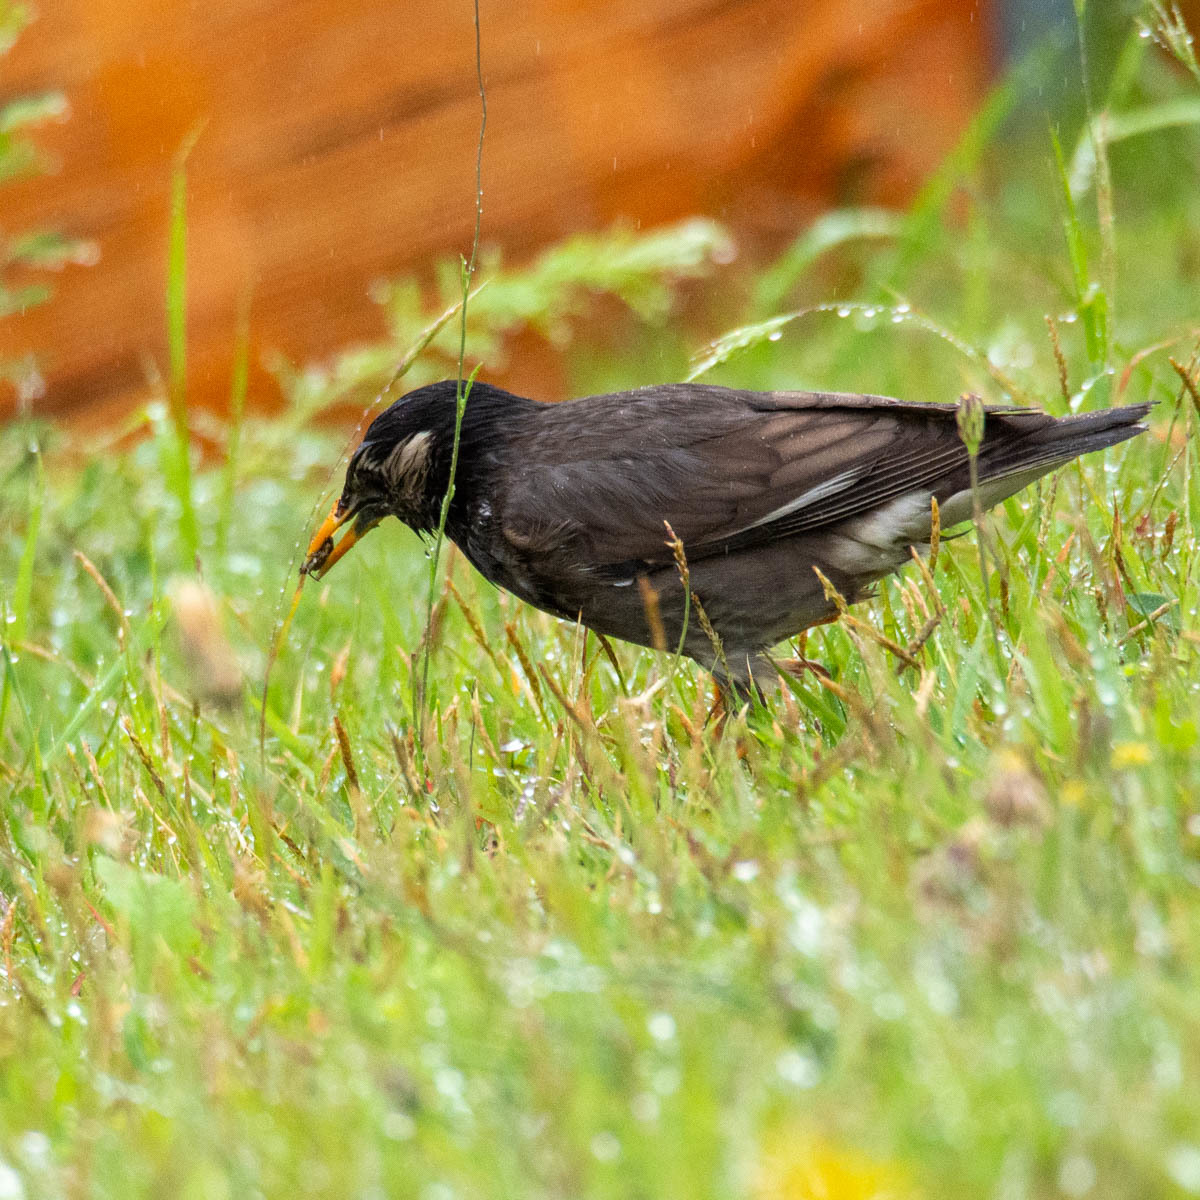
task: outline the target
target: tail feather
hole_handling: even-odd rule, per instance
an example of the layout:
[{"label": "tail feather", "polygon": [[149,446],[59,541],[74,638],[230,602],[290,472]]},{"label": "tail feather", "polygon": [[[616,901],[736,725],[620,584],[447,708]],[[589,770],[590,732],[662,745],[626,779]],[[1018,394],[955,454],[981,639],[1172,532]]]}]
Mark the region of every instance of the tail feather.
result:
[{"label": "tail feather", "polygon": [[1142,422],[1152,405],[1142,403],[1061,418],[1024,434],[993,437],[985,436],[979,455],[979,472],[981,480],[992,481],[1015,475],[1041,474],[1083,455],[1129,440],[1148,429]]}]

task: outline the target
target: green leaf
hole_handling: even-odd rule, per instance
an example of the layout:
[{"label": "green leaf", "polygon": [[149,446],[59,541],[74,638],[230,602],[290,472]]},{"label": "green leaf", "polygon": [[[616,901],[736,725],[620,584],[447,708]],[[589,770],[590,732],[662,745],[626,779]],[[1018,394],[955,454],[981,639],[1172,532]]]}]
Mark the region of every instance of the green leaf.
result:
[{"label": "green leaf", "polygon": [[[1172,602],[1172,598],[1160,593],[1148,592],[1126,594],[1126,605],[1134,616],[1130,624],[1136,624],[1141,621],[1153,618],[1153,625],[1165,627],[1174,634],[1178,633],[1181,627],[1177,604]],[[1165,611],[1159,612],[1168,605]]]},{"label": "green leaf", "polygon": [[49,92],[44,94],[27,96],[11,101],[0,107],[0,133],[9,133],[55,120],[60,121],[69,116],[69,106],[65,96],[60,92]]},{"label": "green leaf", "polygon": [[45,491],[45,481],[41,457],[39,453],[36,457],[37,472],[30,504],[28,525],[12,594],[12,622],[11,636],[14,643],[24,640],[28,631],[28,621],[32,590],[34,569]]},{"label": "green leaf", "polygon": [[98,248],[94,242],[68,237],[56,231],[36,231],[21,235],[13,239],[8,248],[8,260],[12,264],[34,269],[59,271],[69,265],[92,265],[98,258]]},{"label": "green leaf", "polygon": [[[1145,106],[1131,111],[1105,114],[1105,143],[1111,145],[1129,139],[1170,129],[1200,125],[1200,98],[1182,97]],[[1073,155],[1069,172],[1070,192],[1077,203],[1094,184],[1096,176],[1095,142],[1086,129],[1080,137]]]},{"label": "green leaf", "polygon": [[737,355],[765,341],[776,340],[783,328],[799,316],[799,311],[773,317],[767,320],[742,326],[728,332],[713,342],[695,362],[687,377],[689,381],[698,378]]},{"label": "green leaf", "polygon": [[160,939],[169,949],[178,954],[188,953],[198,945],[199,935],[195,922],[196,900],[190,890],[179,880],[130,866],[106,857],[97,857],[94,870],[105,887],[105,898],[115,913],[129,923],[135,956],[151,953]]},{"label": "green leaf", "polygon": [[904,230],[904,218],[891,211],[875,208],[846,208],[821,215],[763,274],[756,289],[754,310],[764,315],[774,312],[785,299],[790,291],[816,260],[829,251],[848,242],[867,239],[897,238]]},{"label": "green leaf", "polygon": [[1107,300],[1099,286],[1092,280],[1084,234],[1070,184],[1060,140],[1055,129],[1050,130],[1064,210],[1063,226],[1076,292],[1076,306],[1083,324],[1089,360],[1098,365],[1106,361],[1108,349]]}]

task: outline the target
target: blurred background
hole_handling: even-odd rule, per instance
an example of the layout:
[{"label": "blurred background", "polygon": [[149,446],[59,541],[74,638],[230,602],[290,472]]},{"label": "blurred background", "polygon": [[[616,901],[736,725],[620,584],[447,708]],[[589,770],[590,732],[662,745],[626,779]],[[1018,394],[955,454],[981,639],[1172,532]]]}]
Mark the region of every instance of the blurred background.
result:
[{"label": "blurred background", "polygon": [[[936,571],[883,582],[858,626],[822,625],[794,649],[833,674],[805,676],[771,720],[713,728],[704,675],[618,645],[614,664],[563,623],[491,587],[449,546],[437,557],[397,521],[384,522],[328,580],[297,587],[304,547],[340,489],[354,420],[460,292],[459,255],[471,249],[478,121],[471,0],[36,0],[0,3],[0,1197],[487,1196],[795,1200],[800,1196],[1107,1200],[1200,1196],[1200,1012],[1200,468],[1200,74],[1192,0],[829,0],[480,0],[488,112],[481,281],[465,321],[467,369],[546,399],[689,376],[751,388],[816,387],[950,402],[963,392],[1064,413],[1153,400],[1149,434],[1009,500],[976,536],[946,541]],[[452,321],[397,386],[457,371],[460,330]]]},{"label": "blurred background", "polygon": [[[92,423],[106,421],[152,394],[166,363],[164,304],[172,168],[185,142],[195,138],[187,164],[189,404],[219,409],[229,396],[239,322],[249,329],[250,404],[279,404],[279,383],[264,366],[272,354],[305,363],[380,336],[386,320],[374,283],[400,274],[429,279],[432,262],[468,250],[474,221],[474,165],[478,118],[471,3],[340,0],[56,0],[44,4],[5,55],[1,100],[62,94],[43,111],[35,156],[3,186],[3,232],[54,230],[74,240],[28,263],[9,255],[9,283],[53,265],[53,300],[11,299],[0,327],[0,359],[8,364],[0,418],[23,412]],[[904,206],[964,132],[1001,70],[1050,46],[1071,57],[1072,70],[1041,72],[1038,88],[1080,78],[1072,0],[551,0],[481,0],[482,46],[490,116],[483,164],[485,241],[518,262],[570,233],[625,222],[634,230],[696,214],[720,220],[747,261],[764,261],[833,205]],[[569,385],[546,338],[529,337],[506,360],[501,381],[540,396],[560,396]],[[1113,1],[1089,6],[1089,21],[1127,26],[1135,6]],[[1107,70],[1099,36],[1093,73]]]}]

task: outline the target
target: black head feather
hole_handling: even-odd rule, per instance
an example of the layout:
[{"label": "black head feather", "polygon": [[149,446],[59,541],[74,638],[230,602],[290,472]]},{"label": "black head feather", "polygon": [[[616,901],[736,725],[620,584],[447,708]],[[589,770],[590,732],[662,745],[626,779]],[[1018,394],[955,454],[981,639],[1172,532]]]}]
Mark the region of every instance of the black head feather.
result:
[{"label": "black head feather", "polygon": [[[340,506],[363,513],[356,522],[362,527],[393,514],[420,533],[431,532],[438,524],[442,500],[449,485],[458,408],[458,381],[446,380],[414,390],[392,404],[373,421],[348,465]],[[482,432],[491,427],[489,418],[499,410],[529,402],[486,384],[465,385],[466,397],[460,434],[460,463],[465,447],[478,448]]]}]

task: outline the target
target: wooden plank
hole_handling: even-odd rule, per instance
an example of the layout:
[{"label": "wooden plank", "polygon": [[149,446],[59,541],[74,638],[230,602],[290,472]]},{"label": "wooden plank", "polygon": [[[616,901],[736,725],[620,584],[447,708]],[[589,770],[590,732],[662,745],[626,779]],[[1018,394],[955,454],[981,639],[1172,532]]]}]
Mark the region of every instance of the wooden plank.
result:
[{"label": "wooden plank", "polygon": [[[5,188],[5,228],[54,227],[99,241],[100,264],[64,273],[52,304],[0,325],[0,355],[37,348],[50,386],[36,408],[47,413],[112,412],[147,394],[147,362],[162,362],[167,195],[172,157],[190,129],[205,123],[189,164],[191,401],[217,406],[226,393],[239,296],[252,291],[255,359],[269,346],[306,361],[382,331],[367,289],[376,277],[421,268],[468,245],[473,218],[473,164],[478,115],[469,4],[380,5],[374,0],[231,0],[214,7],[181,0],[56,0],[19,42],[6,67],[9,93],[64,86],[75,114],[39,139],[61,165],[56,175]],[[855,181],[854,199],[901,200],[951,143],[982,91],[987,50],[974,7],[950,0],[600,0],[483,0],[484,51],[490,114],[485,166],[486,234],[516,254],[620,216],[647,224],[699,211],[728,218],[752,234],[782,237]],[[252,395],[270,403],[273,384],[256,368]]]}]

